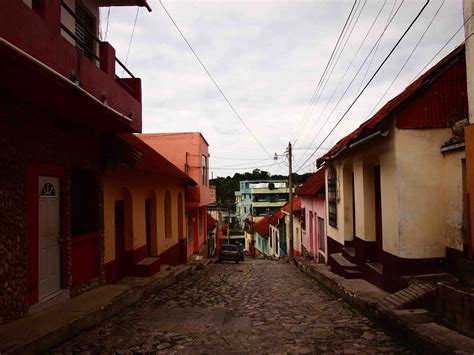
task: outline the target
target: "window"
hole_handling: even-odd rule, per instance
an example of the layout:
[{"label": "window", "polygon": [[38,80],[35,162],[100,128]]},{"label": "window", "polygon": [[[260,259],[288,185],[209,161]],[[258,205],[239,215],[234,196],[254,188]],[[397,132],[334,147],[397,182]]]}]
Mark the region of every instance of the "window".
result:
[{"label": "window", "polygon": [[56,195],[56,191],[54,185],[49,182],[47,182],[42,186],[40,196],[43,197],[55,197]]},{"label": "window", "polygon": [[306,230],[306,225],[305,221],[306,219],[306,213],[305,208],[302,208],[301,211],[301,226],[302,230]]},{"label": "window", "polygon": [[333,227],[337,228],[337,176],[335,168],[333,166],[329,166],[328,171],[328,209],[329,225],[333,226]]},{"label": "window", "polygon": [[77,18],[75,22],[75,34],[78,40],[76,46],[87,56],[92,59],[95,55],[95,42],[96,24],[96,20],[85,7],[78,2],[76,2],[76,16]]},{"label": "window", "polygon": [[98,231],[99,227],[99,197],[100,193],[99,188],[99,181],[97,173],[95,171],[74,169],[72,173],[71,180],[71,235],[73,236],[82,235]]},{"label": "window", "polygon": [[202,159],[202,184],[205,186],[207,186],[207,159],[203,154]]},{"label": "window", "polygon": [[167,191],[165,197],[165,238],[171,238],[172,236],[172,224],[171,207],[172,209],[171,202],[171,195],[169,191]]}]

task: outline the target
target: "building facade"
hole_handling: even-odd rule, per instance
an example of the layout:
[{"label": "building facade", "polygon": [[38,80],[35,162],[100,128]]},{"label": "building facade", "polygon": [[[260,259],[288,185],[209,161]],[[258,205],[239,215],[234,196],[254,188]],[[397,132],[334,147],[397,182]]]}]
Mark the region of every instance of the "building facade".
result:
[{"label": "building facade", "polygon": [[289,195],[289,190],[287,180],[248,180],[240,182],[240,190],[235,192],[236,200],[236,212],[243,228],[245,220],[251,215],[255,217],[270,216],[274,214],[278,210],[288,201]]},{"label": "building facade", "polygon": [[379,110],[374,116],[336,144],[331,150],[318,160],[318,164],[326,167],[327,244],[330,264],[335,271],[347,277],[363,277],[389,291],[397,290],[400,286],[400,279],[402,275],[432,273],[452,268],[458,258],[463,256],[466,242],[466,181],[464,140],[462,134],[467,113],[466,75],[464,49],[461,45]]},{"label": "building facade", "polygon": [[133,134],[121,134],[116,141],[112,150],[115,156],[103,177],[104,191],[105,274],[107,282],[112,283],[127,275],[150,276],[158,271],[162,264],[173,265],[187,262],[187,255],[181,254],[187,242],[185,216],[185,192],[187,186],[195,186],[196,182]]},{"label": "building facade", "polygon": [[326,218],[325,187],[325,174],[324,169],[320,169],[319,171],[309,177],[305,183],[297,189],[297,196],[301,199],[302,239],[303,254],[305,254],[317,262],[327,262]]},{"label": "building facade", "polygon": [[[0,259],[2,263],[0,277],[3,291],[0,296],[0,321],[5,322],[33,313],[85,291],[105,281],[102,173],[105,169],[104,148],[116,133],[141,132],[141,82],[137,77],[121,78],[116,75],[115,67],[118,62],[111,44],[98,40],[99,1],[82,1],[39,0],[34,1],[3,1],[0,13],[0,65],[2,76],[0,87],[0,149],[0,197]],[[123,2],[111,0],[108,6]],[[129,1],[130,4],[146,3]]]},{"label": "building facade", "polygon": [[180,169],[197,183],[196,187],[187,186],[185,200],[187,232],[187,244],[183,245],[181,253],[186,254],[188,260],[195,254],[205,252],[204,248],[207,238],[207,207],[209,204],[209,156],[208,149],[209,145],[200,132],[188,132],[186,133],[158,133],[144,134],[138,135],[141,139],[161,154]]}]

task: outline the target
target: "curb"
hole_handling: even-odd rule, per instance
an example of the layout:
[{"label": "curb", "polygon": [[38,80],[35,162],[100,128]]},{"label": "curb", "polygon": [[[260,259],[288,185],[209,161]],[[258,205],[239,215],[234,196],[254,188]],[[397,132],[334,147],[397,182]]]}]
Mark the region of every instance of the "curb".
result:
[{"label": "curb", "polygon": [[474,339],[461,334],[435,322],[435,316],[431,313],[424,309],[413,309],[397,310],[388,306],[383,297],[362,293],[345,285],[348,281],[344,278],[331,272],[327,265],[310,263],[300,259],[295,259],[295,265],[299,270],[315,280],[336,295],[378,323],[389,331],[397,333],[410,343],[412,348],[423,353],[440,354],[474,354]]},{"label": "curb", "polygon": [[[0,350],[0,354],[33,354],[46,351],[77,335],[83,331],[96,326],[106,319],[133,305],[157,291],[165,288],[187,277],[196,271],[205,269],[212,261],[203,260],[202,262],[195,262],[190,264],[180,265],[171,270],[165,271],[161,271],[154,275],[146,278],[140,277],[134,277],[126,278],[119,284],[123,289],[107,303],[99,305],[89,311],[85,314],[79,315],[70,321],[58,325],[53,329],[44,334],[33,339],[29,339],[21,343],[13,344],[7,348]],[[87,297],[87,292],[72,299],[83,296]],[[95,289],[88,292],[93,292]]]}]

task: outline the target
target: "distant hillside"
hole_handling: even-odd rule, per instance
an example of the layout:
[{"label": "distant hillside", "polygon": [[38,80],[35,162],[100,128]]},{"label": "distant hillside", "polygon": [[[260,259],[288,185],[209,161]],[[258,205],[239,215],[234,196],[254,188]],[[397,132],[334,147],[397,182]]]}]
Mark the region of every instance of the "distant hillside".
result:
[{"label": "distant hillside", "polygon": [[[240,173],[236,173],[232,176],[214,178],[210,180],[210,184],[216,186],[217,202],[223,207],[235,209],[235,197],[234,192],[239,190],[240,186],[240,181],[247,180],[257,180],[261,179],[270,180],[280,180],[289,178],[285,175],[271,175],[266,171],[256,169],[251,172]],[[310,173],[300,175],[298,174],[293,174],[294,184],[299,185],[305,182],[307,178],[312,174]]]}]

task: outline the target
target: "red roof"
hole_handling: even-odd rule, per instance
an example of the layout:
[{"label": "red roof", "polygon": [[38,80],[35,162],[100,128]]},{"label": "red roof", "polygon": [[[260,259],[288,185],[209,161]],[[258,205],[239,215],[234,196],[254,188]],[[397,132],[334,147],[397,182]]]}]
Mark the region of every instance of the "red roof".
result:
[{"label": "red roof", "polygon": [[217,221],[209,214],[211,213],[207,213],[207,229],[209,230],[213,230],[217,225]]},{"label": "red roof", "polygon": [[[301,209],[301,198],[299,197],[294,197],[293,200],[293,212],[300,211]],[[289,202],[288,202],[280,209],[283,211],[289,213]]]},{"label": "red roof", "polygon": [[467,114],[467,97],[465,63],[464,45],[460,45],[406,88],[403,92],[388,102],[373,116],[354,131],[340,140],[325,154],[316,160],[319,167],[325,159],[331,157],[347,148],[350,142],[366,135],[385,119],[391,117],[393,113],[397,111],[396,124],[399,129],[433,128],[448,127],[453,114],[459,116]]},{"label": "red roof", "polygon": [[324,169],[320,169],[309,177],[304,184],[297,189],[297,194],[300,196],[308,196],[317,194],[320,190],[324,190],[325,186],[325,173]]},{"label": "red roof", "polygon": [[264,236],[268,234],[269,232],[269,226],[271,225],[276,226],[276,225],[278,221],[283,215],[283,214],[279,209],[276,213],[271,216],[266,216],[254,224],[254,229],[259,235]]}]

